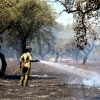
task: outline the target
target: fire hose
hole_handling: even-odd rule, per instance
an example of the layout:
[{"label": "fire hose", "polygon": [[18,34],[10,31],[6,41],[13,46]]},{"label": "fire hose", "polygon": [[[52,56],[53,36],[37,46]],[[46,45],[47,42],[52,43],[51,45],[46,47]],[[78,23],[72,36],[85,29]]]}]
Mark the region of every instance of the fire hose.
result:
[{"label": "fire hose", "polygon": [[10,74],[5,74],[4,72],[0,71],[3,75],[13,75],[18,72],[21,68],[19,66],[17,69]]},{"label": "fire hose", "polygon": [[[20,65],[20,67],[19,67],[14,71],[10,74],[5,74],[4,72],[0,71],[3,75],[10,75],[8,76],[13,75],[16,73],[24,66],[26,62],[22,63]],[[36,59],[36,60],[30,62],[40,62],[40,61]]]},{"label": "fire hose", "polygon": [[4,72],[0,71],[3,75],[9,75],[9,76],[13,75],[19,71],[25,64],[25,61],[24,63],[20,63],[20,67],[19,67],[14,71],[10,74],[5,74]]}]

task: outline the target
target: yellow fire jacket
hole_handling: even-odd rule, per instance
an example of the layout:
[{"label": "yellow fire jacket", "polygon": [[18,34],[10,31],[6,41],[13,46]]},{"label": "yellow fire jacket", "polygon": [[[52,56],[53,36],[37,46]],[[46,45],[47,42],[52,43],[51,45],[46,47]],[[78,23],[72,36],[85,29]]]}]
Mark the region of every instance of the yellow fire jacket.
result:
[{"label": "yellow fire jacket", "polygon": [[32,55],[28,52],[24,53],[20,58],[19,60],[22,64],[23,63],[25,64],[22,66],[30,68],[31,66],[31,62],[33,59]]}]

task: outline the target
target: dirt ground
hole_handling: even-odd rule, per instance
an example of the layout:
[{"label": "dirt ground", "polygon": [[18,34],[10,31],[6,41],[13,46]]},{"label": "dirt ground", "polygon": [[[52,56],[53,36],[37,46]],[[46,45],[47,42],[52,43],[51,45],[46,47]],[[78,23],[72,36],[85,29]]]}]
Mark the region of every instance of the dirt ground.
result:
[{"label": "dirt ground", "polygon": [[[30,77],[28,86],[19,86],[19,82],[21,73],[21,71],[14,75],[9,76],[5,75],[4,77],[0,79],[0,100],[100,100],[100,88],[98,87],[90,87],[85,86],[82,84],[66,84],[68,83],[64,81],[66,80],[64,79],[69,80],[70,76],[73,79],[78,76],[73,75],[69,76],[71,75],[68,73],[67,74],[65,73],[60,72],[55,69],[52,68],[46,65],[40,64],[40,66],[37,62],[32,68]],[[8,68],[7,71],[9,70]],[[13,69],[14,71],[14,68]]]}]

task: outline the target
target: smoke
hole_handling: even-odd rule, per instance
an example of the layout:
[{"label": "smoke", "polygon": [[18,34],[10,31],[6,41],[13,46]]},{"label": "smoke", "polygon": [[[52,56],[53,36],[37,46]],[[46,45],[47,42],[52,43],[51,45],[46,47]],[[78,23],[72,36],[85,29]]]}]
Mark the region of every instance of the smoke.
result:
[{"label": "smoke", "polygon": [[88,86],[100,87],[100,79],[99,81],[100,75],[99,74],[92,72],[92,74],[90,78],[86,80],[87,79],[83,79],[83,83]]},{"label": "smoke", "polygon": [[45,61],[42,61],[40,62],[51,66],[52,67],[56,68],[60,71],[62,72],[66,72],[68,75],[67,71],[68,72],[72,74],[75,74],[76,76],[76,78],[71,82],[74,83],[79,83],[80,85],[81,82],[78,81],[77,76],[77,74],[80,78],[81,76],[82,81],[82,85],[83,84],[87,86],[96,86],[94,87],[100,86],[100,79],[99,81],[100,75],[92,71],[89,71],[82,69],[72,66],[65,65],[60,63],[49,62]]}]

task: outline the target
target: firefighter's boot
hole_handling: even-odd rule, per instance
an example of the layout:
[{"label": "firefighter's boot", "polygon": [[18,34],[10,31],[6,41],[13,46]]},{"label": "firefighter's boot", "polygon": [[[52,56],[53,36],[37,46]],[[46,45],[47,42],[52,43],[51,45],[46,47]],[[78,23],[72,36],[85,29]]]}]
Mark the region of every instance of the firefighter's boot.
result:
[{"label": "firefighter's boot", "polygon": [[24,86],[27,86],[28,84],[28,75],[25,75]]},{"label": "firefighter's boot", "polygon": [[24,77],[22,76],[20,80],[20,86],[23,86]]}]

